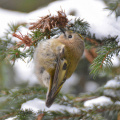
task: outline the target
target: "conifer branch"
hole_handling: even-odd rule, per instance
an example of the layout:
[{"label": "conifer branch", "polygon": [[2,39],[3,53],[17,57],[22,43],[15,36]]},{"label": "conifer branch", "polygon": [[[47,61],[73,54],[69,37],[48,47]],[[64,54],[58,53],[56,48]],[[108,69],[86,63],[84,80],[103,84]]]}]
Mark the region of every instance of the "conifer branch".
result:
[{"label": "conifer branch", "polygon": [[[24,23],[13,25],[14,24],[9,25],[10,29],[6,31],[5,38],[5,40],[0,40],[0,48],[1,49],[0,54],[0,60],[3,61],[3,60],[12,61],[13,65],[18,58],[19,58],[23,60],[28,57],[30,58],[30,61],[33,57],[33,55],[35,48],[39,42],[39,41],[47,39],[49,39],[55,35],[59,35],[61,33],[60,28],[61,30],[61,27],[65,29],[73,30],[78,33],[86,35],[88,31],[89,25],[88,23],[81,19],[75,19],[75,22],[73,23],[70,22],[67,17],[64,11],[62,9],[61,11],[57,11],[58,15],[54,16],[53,16],[50,14],[46,16],[42,17],[38,21],[34,23],[29,23],[33,26],[31,26],[28,28],[28,32],[29,30],[32,32],[26,35],[22,35],[19,28],[22,26],[27,28],[26,23]],[[17,38],[21,41],[18,42],[12,41],[13,37]],[[23,48],[23,51],[19,51],[21,50],[18,48]],[[13,35],[10,37],[8,36]],[[28,49],[25,48],[28,47]],[[11,47],[8,47],[9,46]]]},{"label": "conifer branch", "polygon": [[95,75],[97,75],[99,71],[104,69],[105,67],[110,68],[112,67],[112,62],[111,60],[114,54],[117,55],[119,54],[120,48],[118,45],[118,42],[116,41],[117,37],[118,36],[112,37],[109,36],[108,38],[104,38],[103,45],[99,48],[98,46],[98,53],[97,51],[98,56],[94,59],[93,64],[91,66],[91,71],[92,69],[91,73]]},{"label": "conifer branch", "polygon": [[120,15],[119,11],[120,7],[120,1],[118,0],[113,1],[109,0],[111,1],[106,1],[104,0],[107,6],[105,9],[110,10],[110,15],[114,12],[116,16],[117,19]]},{"label": "conifer branch", "polygon": [[[48,119],[57,120],[61,120],[76,119],[86,119],[84,120],[88,119],[101,120],[105,119],[104,116],[103,118],[101,114],[101,118],[99,115],[103,112],[110,111],[108,112],[112,111],[111,112],[115,110],[118,111],[120,110],[120,106],[118,105],[116,105],[112,104],[114,105],[104,106],[99,106],[99,108],[96,106],[92,107],[94,108],[78,109],[81,111],[77,113],[70,113],[66,111],[60,111],[62,112],[56,111],[52,111],[50,112],[49,110],[49,113],[45,112],[44,113],[42,111],[42,115],[43,114],[45,115],[42,117],[42,120]],[[98,115],[99,117],[96,116]]]},{"label": "conifer branch", "polygon": [[7,118],[8,118],[15,115],[17,113],[15,112],[7,114],[6,114],[1,117],[0,116],[0,120]]},{"label": "conifer branch", "polygon": [[[98,115],[105,112],[106,111],[110,112],[114,111],[118,111],[120,110],[120,106],[115,104],[114,104],[107,106],[95,106],[92,108],[86,108],[82,105],[80,104],[82,103],[89,99],[94,99],[97,96],[104,95],[107,88],[102,88],[97,91],[93,93],[82,95],[79,97],[83,100],[81,101],[79,101],[78,98],[74,97],[67,96],[63,95],[67,98],[65,99],[63,99],[62,94],[59,94],[55,102],[66,106],[69,106],[78,108],[81,111],[77,113],[70,113],[67,111],[62,110],[61,112],[55,111],[47,112],[41,111],[37,113],[40,115],[35,114],[33,111],[29,110],[20,110],[21,106],[21,104],[26,102],[27,101],[37,97],[37,98],[44,99],[45,99],[45,97],[46,89],[42,87],[38,86],[35,87],[27,88],[26,88],[15,91],[12,91],[14,92],[8,90],[3,91],[2,89],[0,96],[3,97],[1,96],[7,97],[5,101],[1,103],[0,104],[1,105],[0,108],[4,109],[5,109],[5,111],[1,111],[0,114],[1,117],[0,118],[3,119],[13,116],[16,116],[16,119],[19,120],[23,119],[23,118],[27,120],[28,119],[30,119],[30,117],[35,119],[39,118],[39,119],[41,118],[42,120],[47,119],[59,119],[63,120],[64,119],[66,120],[71,118],[74,119],[83,119],[91,118],[95,117],[95,114]],[[119,99],[119,98],[115,100],[116,101],[120,100]],[[4,108],[3,108],[3,104],[4,104]],[[97,117],[96,120],[98,120]],[[88,115],[89,112],[89,117]],[[87,97],[88,99],[86,99]],[[78,101],[76,101],[77,99]],[[14,109],[11,109],[12,108]]]}]

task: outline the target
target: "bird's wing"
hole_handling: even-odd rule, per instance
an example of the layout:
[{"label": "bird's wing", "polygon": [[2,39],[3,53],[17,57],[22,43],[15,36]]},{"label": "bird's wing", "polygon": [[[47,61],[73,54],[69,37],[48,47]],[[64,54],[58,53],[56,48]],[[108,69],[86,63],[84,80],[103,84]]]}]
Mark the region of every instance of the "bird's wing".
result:
[{"label": "bird's wing", "polygon": [[64,50],[65,52],[64,48],[65,47],[63,47],[60,52],[57,56],[57,62],[55,70],[55,72],[53,80],[50,80],[50,84],[48,93],[47,97],[46,104],[48,107],[52,104],[56,96],[59,92],[62,87],[62,86],[66,79],[67,70],[68,66],[68,62],[67,61],[64,57],[64,53],[65,55]]},{"label": "bird's wing", "polygon": [[53,86],[61,87],[65,81],[66,80],[67,66],[67,61],[64,57],[64,48],[63,48],[61,53],[57,56],[57,62],[54,76],[53,82]]}]

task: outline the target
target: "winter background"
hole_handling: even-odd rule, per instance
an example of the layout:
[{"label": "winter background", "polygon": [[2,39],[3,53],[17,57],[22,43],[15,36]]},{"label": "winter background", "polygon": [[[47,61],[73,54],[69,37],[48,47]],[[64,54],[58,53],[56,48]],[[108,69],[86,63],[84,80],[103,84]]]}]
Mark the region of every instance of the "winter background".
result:
[{"label": "winter background", "polygon": [[[90,29],[91,33],[95,33],[97,38],[101,38],[109,35],[114,36],[114,35],[118,35],[118,41],[120,37],[120,18],[119,16],[116,21],[115,13],[114,13],[110,15],[110,11],[105,9],[106,7],[105,3],[101,0],[60,0],[62,1],[57,0],[57,1],[52,2],[45,6],[37,9],[33,11],[26,13],[20,12],[4,9],[1,6],[0,11],[0,37],[3,37],[5,32],[9,28],[7,24],[14,23],[25,22],[29,23],[37,20],[39,17],[44,16],[50,13],[54,15],[56,14],[56,11],[61,10],[61,7],[65,11],[68,16],[68,17],[71,21],[74,17],[70,15],[73,12],[75,16],[85,20],[86,21],[90,24]],[[3,73],[8,74],[6,77],[7,80],[9,76],[10,77],[12,81],[7,81],[6,87],[11,88],[13,87],[13,84],[19,85],[20,84],[28,84],[28,86],[34,86],[35,84],[39,84],[39,82],[34,74],[34,67],[33,60],[29,63],[27,65],[27,59],[25,60],[26,62],[22,61],[23,60],[18,59],[13,67],[13,72],[7,69],[6,68]],[[53,110],[58,111],[62,109],[68,110],[70,112],[78,112],[78,108],[73,108],[67,107],[62,105],[54,104],[49,108],[48,109],[45,105],[45,101],[36,98],[34,99],[29,101],[23,104],[22,105],[21,109],[31,109],[36,112],[41,109],[42,110],[47,110],[45,111]],[[61,92],[66,93],[74,93],[74,89],[73,91],[71,91],[71,87],[72,87],[79,83],[80,85],[79,75],[75,72],[66,82],[63,87],[61,91]],[[84,104],[85,107],[92,107],[92,105],[101,104],[99,105],[108,104],[112,104],[112,102],[110,98],[103,96],[101,96],[101,97],[86,101]],[[80,92],[88,92],[95,91],[100,85],[97,80],[90,80],[85,82],[84,88],[85,89]],[[118,82],[115,77],[115,80],[109,80],[104,87],[120,87],[120,82]],[[113,60],[113,65],[116,66],[120,65],[119,58],[115,56],[114,56],[112,62]],[[26,29],[21,28],[21,31],[23,35],[27,34],[29,31]],[[116,104],[120,104],[119,100]],[[1,5],[3,1],[1,0],[0,3]],[[13,118],[10,118],[6,120],[10,120]],[[104,81],[102,84],[106,82],[107,80]],[[83,56],[82,60],[84,58],[84,54]]]}]

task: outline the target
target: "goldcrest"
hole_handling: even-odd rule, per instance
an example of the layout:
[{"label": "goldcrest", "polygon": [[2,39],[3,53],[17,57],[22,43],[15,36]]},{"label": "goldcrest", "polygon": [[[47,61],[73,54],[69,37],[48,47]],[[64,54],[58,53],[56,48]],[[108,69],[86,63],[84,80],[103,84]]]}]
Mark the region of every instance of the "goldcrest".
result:
[{"label": "goldcrest", "polygon": [[64,82],[70,77],[75,70],[82,55],[84,50],[84,42],[81,36],[78,34],[71,31],[66,31],[57,38],[53,39],[46,40],[44,41],[40,41],[37,47],[36,48],[34,55],[35,71],[35,73],[40,83],[48,88],[48,90],[46,98],[46,106],[49,107],[51,106],[55,99],[57,94],[58,94],[62,87]]}]

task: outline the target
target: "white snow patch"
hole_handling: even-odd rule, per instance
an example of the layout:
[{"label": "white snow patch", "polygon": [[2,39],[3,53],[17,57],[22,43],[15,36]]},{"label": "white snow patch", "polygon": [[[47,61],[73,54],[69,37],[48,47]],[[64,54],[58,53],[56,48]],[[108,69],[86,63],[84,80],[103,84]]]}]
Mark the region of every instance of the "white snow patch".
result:
[{"label": "white snow patch", "polygon": [[13,23],[11,24],[15,23],[13,24],[18,23],[26,22],[26,17],[27,13],[22,13],[14,11],[7,10],[0,8],[0,37],[3,36],[4,36],[4,31],[5,33],[7,28],[8,30],[9,26],[7,25]]},{"label": "white snow patch", "polygon": [[116,105],[120,105],[120,101],[116,101],[115,103]]},{"label": "white snow patch", "polygon": [[96,90],[99,86],[96,82],[91,81],[87,81],[89,82],[86,82],[85,87],[85,91],[86,91],[89,92],[87,91],[91,92]]},{"label": "white snow patch", "polygon": [[4,120],[15,120],[16,116],[15,117],[11,117]]},{"label": "white snow patch", "polygon": [[71,24],[72,22],[74,24],[75,19],[78,18],[80,18],[75,16],[69,15],[67,17]]},{"label": "white snow patch", "polygon": [[111,88],[116,88],[120,87],[120,81],[114,79],[109,81],[105,84],[104,88],[105,87],[106,88],[110,87]]},{"label": "white snow patch", "polygon": [[70,93],[71,91],[71,87],[76,85],[77,84],[79,80],[79,76],[75,73],[73,73],[71,77],[64,82],[66,83],[64,83],[62,88],[61,91],[62,93],[67,94],[65,93]]},{"label": "white snow patch", "polygon": [[120,55],[119,57],[115,55],[114,55],[111,60],[113,64],[113,67],[118,67],[120,64],[120,57],[119,59]]},{"label": "white snow patch", "polygon": [[87,107],[92,107],[98,105],[102,106],[112,104],[113,103],[110,98],[103,96],[90,100],[84,102],[84,106]]},{"label": "white snow patch", "polygon": [[21,109],[25,110],[26,109],[30,109],[34,111],[34,112],[38,112],[39,110],[44,111],[58,111],[65,110],[71,113],[78,113],[79,111],[80,110],[74,107],[70,107],[62,105],[56,104],[55,103],[49,108],[46,107],[45,103],[46,102],[37,98],[34,99],[26,102],[27,103],[22,104]]},{"label": "white snow patch", "polygon": [[[36,77],[34,73],[34,68],[33,61],[32,61],[27,64],[27,62],[28,58],[24,59],[24,61],[20,59],[19,59],[16,61],[14,66],[13,67],[15,71],[16,75],[15,78],[16,76],[16,82],[21,83],[21,82],[25,82],[25,81],[29,83],[30,86],[34,84],[39,83],[39,82]],[[17,79],[18,78],[20,79]]]}]

